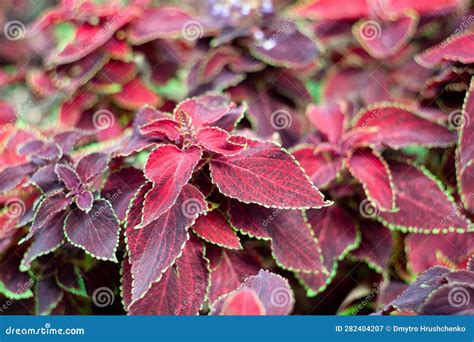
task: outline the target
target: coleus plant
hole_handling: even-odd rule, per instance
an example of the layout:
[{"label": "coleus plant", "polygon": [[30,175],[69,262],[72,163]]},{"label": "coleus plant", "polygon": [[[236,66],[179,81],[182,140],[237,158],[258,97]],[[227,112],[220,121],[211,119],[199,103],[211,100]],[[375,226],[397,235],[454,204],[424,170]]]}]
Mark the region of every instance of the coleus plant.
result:
[{"label": "coleus plant", "polygon": [[[222,284],[208,285],[202,244],[195,238],[188,237],[190,230],[205,241],[232,249],[240,249],[239,240],[228,223],[226,208],[230,206],[231,213],[237,206],[254,214],[272,214],[272,209],[288,222],[293,222],[292,230],[273,232],[272,247],[277,262],[290,269],[301,268],[306,271],[320,272],[321,264],[316,260],[298,260],[298,255],[308,252],[318,258],[318,247],[306,225],[301,209],[322,207],[330,204],[312,184],[293,158],[279,146],[239,136],[219,127],[219,123],[237,120],[231,114],[235,105],[223,96],[209,94],[183,101],[175,109],[173,115],[154,115],[162,117],[142,124],[140,130],[142,135],[155,139],[156,148],[148,155],[144,170],[147,181],[136,194],[127,216],[126,231],[129,265],[124,268],[124,287],[130,291],[127,307],[133,313],[169,313],[171,309],[166,301],[156,305],[146,305],[147,301],[154,302],[154,298],[173,295],[165,292],[158,296],[156,291],[165,291],[170,288],[168,282],[176,280],[176,269],[171,266],[175,263],[179,271],[181,260],[202,265],[186,276],[204,281],[203,287],[211,286],[214,299],[226,292],[216,292],[213,288]],[[278,234],[292,235],[304,244],[300,253],[290,253],[293,242]],[[201,307],[204,297],[196,298],[199,304],[186,309],[195,312]],[[221,202],[207,203],[206,198],[218,197]]]}]

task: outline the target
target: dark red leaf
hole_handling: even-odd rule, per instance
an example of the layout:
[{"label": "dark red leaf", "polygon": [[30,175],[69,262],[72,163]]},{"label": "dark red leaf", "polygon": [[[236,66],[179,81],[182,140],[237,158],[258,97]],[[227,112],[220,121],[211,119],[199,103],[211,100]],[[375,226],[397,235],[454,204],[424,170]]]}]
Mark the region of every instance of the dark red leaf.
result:
[{"label": "dark red leaf", "polygon": [[244,233],[261,239],[270,240],[273,254],[279,265],[287,269],[299,271],[304,271],[316,273],[320,272],[327,273],[327,271],[323,265],[321,250],[317,242],[314,238],[301,211],[295,210],[270,209],[255,205],[249,205],[236,202],[232,202],[230,211],[231,215],[231,224]]},{"label": "dark red leaf", "polygon": [[469,89],[466,95],[461,115],[461,117],[456,117],[457,112],[454,112],[453,121],[459,120],[459,129],[460,135],[458,147],[456,152],[457,162],[457,172],[459,191],[462,199],[467,209],[474,212],[474,128],[474,79],[472,79]]},{"label": "dark red leaf", "polygon": [[105,171],[108,165],[109,161],[109,156],[105,153],[92,153],[81,158],[78,162],[76,167],[76,171],[80,178],[83,183],[87,183],[90,182]]},{"label": "dark red leaf", "polygon": [[340,155],[334,149],[316,148],[312,146],[303,146],[305,145],[295,148],[292,154],[300,164],[308,175],[313,183],[320,188],[326,187],[329,183],[335,179],[342,169],[344,158]]},{"label": "dark red leaf", "polygon": [[33,296],[31,289],[33,282],[27,273],[20,272],[19,269],[20,260],[19,256],[15,254],[5,254],[0,262],[0,293],[11,299],[21,299],[28,298]]},{"label": "dark red leaf", "polygon": [[63,211],[67,208],[72,204],[72,200],[69,196],[68,198],[64,193],[60,193],[50,197],[46,197],[42,202],[39,207],[36,211],[33,222],[31,226],[30,231],[26,237],[25,240],[30,238],[43,228],[44,226],[48,226],[52,224],[57,218],[57,214]]},{"label": "dark red leaf", "polygon": [[363,221],[360,228],[362,239],[359,248],[358,248],[350,254],[359,260],[360,260],[365,262],[380,273],[386,272],[389,265],[392,249],[392,235],[391,231],[379,223],[370,221]]},{"label": "dark red leaf", "polygon": [[[144,297],[129,306],[129,314],[134,315],[197,315],[206,297],[207,290],[209,283],[209,274],[208,265],[203,254],[203,247],[201,243],[192,237],[187,243],[182,255],[176,262],[175,267],[169,268],[163,275],[161,280],[153,285]],[[128,283],[131,280],[129,274]]]},{"label": "dark red leaf", "polygon": [[464,64],[469,64],[474,62],[474,55],[471,53],[474,42],[474,34],[471,32],[466,32],[449,36],[446,40],[435,46],[415,56],[415,60],[421,65],[430,68],[442,63],[443,61],[456,62],[460,62]]},{"label": "dark red leaf", "polygon": [[64,229],[66,236],[71,243],[76,246],[83,249],[94,257],[99,259],[116,261],[115,253],[119,240],[119,230],[120,232],[119,222],[109,202],[105,200],[95,200],[92,209],[87,213],[78,209],[73,210],[67,217],[65,222]]},{"label": "dark red leaf", "polygon": [[196,146],[192,146],[183,151],[172,145],[160,145],[149,156],[145,166],[145,176],[154,183],[153,189],[147,193],[144,204],[142,226],[149,224],[160,217],[164,213],[174,204],[184,185],[187,184],[191,177],[194,169],[201,158],[202,152],[200,148]]},{"label": "dark red leaf", "polygon": [[392,229],[398,229],[418,233],[437,233],[441,232],[445,233],[455,231],[464,231],[469,227],[469,223],[459,212],[452,198],[445,193],[443,188],[439,181],[424,168],[417,168],[404,162],[390,162],[389,164],[396,190],[396,199],[399,210],[395,213],[381,212],[378,218],[386,225]]},{"label": "dark red leaf", "polygon": [[132,198],[134,195],[145,181],[142,171],[132,167],[129,167],[118,170],[117,172],[111,173],[104,185],[101,192],[102,197],[111,203],[118,218],[122,221],[125,219],[126,213]]},{"label": "dark red leaf", "polygon": [[[128,244],[129,256],[132,268],[133,280],[132,301],[136,301],[144,296],[154,283],[160,280],[164,273],[176,260],[181,254],[189,237],[188,228],[193,225],[196,219],[199,215],[207,210],[206,203],[203,196],[198,189],[191,185],[187,184],[183,188],[176,201],[161,217],[146,225],[139,229],[133,226],[127,226],[126,232]],[[140,206],[143,204],[135,199],[130,212],[136,212],[135,206]]]},{"label": "dark red leaf", "polygon": [[55,171],[57,175],[59,178],[69,190],[73,191],[78,189],[81,183],[81,182],[78,175],[74,169],[71,166],[63,164],[57,164],[55,167]]},{"label": "dark red leaf", "polygon": [[93,203],[93,196],[91,192],[89,191],[82,191],[75,196],[75,201],[79,209],[84,210],[82,211],[88,212],[91,210]]},{"label": "dark red leaf", "polygon": [[226,218],[218,211],[214,210],[198,218],[192,228],[195,233],[202,238],[207,241],[222,247],[233,249],[242,249],[239,239],[227,222]]},{"label": "dark red leaf", "polygon": [[31,267],[31,263],[37,258],[52,252],[58,248],[63,244],[65,238],[63,229],[65,216],[66,213],[60,212],[48,221],[48,224],[38,231],[33,238],[30,246],[24,256],[21,265],[21,270],[27,270]]},{"label": "dark red leaf", "polygon": [[235,198],[246,203],[255,203],[267,206],[282,208],[300,208],[321,207],[331,204],[325,201],[323,196],[309,180],[307,176],[291,156],[279,147],[273,144],[248,140],[248,147],[236,156],[220,157],[211,160],[210,167],[212,180],[218,187],[220,192],[229,197]]},{"label": "dark red leaf", "polygon": [[261,266],[251,255],[244,251],[232,251],[223,249],[217,248],[207,248],[206,253],[211,263],[211,284],[209,294],[210,301],[213,302],[222,295],[237,289],[244,279],[252,275],[256,275],[261,267]]},{"label": "dark red leaf", "polygon": [[453,144],[456,140],[456,133],[450,131],[446,128],[423,117],[422,113],[400,104],[392,103],[384,103],[372,105],[361,111],[356,118],[353,130],[348,132],[345,139],[350,141],[353,139],[360,143],[369,144],[384,145],[396,149],[412,145],[418,145],[432,147],[445,147]]},{"label": "dark red leaf", "polygon": [[462,234],[456,233],[449,233],[447,234],[430,235],[418,234],[411,234],[407,237],[406,246],[406,251],[411,269],[417,273],[422,272],[431,267],[439,265],[442,266],[456,268],[467,263],[469,257],[474,254],[474,233],[466,233]]},{"label": "dark red leaf", "polygon": [[328,272],[312,273],[299,273],[298,276],[308,287],[317,292],[323,291],[335,275],[338,267],[338,262],[344,258],[349,252],[358,247],[360,238],[355,226],[353,218],[342,209],[336,206],[329,207],[318,210],[311,209],[306,212],[307,218],[320,247],[322,254],[323,263]]},{"label": "dark red leaf", "polygon": [[387,163],[380,154],[371,149],[358,149],[350,154],[346,160],[347,167],[350,172],[362,185],[367,197],[377,210],[386,211],[392,211],[396,209],[395,198],[395,188],[392,179],[391,173]]}]

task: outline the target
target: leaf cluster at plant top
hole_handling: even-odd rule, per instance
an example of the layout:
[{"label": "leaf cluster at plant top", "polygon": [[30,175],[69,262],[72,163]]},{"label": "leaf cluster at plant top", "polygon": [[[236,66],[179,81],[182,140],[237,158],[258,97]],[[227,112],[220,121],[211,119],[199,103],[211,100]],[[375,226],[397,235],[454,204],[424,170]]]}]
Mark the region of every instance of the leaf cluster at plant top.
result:
[{"label": "leaf cluster at plant top", "polygon": [[474,223],[474,34],[471,26],[473,9],[462,0],[432,1],[316,1],[266,0],[260,1],[190,0],[180,4],[143,0],[114,1],[64,0],[56,3],[24,1],[22,9],[8,1],[0,10],[0,21],[4,34],[0,39],[0,307],[5,314],[255,315],[316,314],[474,314]]}]

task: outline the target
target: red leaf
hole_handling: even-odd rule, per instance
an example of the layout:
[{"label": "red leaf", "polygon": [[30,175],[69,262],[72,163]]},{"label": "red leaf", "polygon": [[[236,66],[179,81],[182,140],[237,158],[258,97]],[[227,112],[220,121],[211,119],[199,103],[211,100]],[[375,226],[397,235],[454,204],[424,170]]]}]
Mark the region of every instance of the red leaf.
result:
[{"label": "red leaf", "polygon": [[470,87],[466,95],[460,118],[455,116],[460,113],[455,112],[452,121],[459,120],[460,135],[458,147],[456,152],[457,162],[456,168],[457,172],[459,191],[462,199],[467,209],[474,212],[474,129],[474,77],[471,81]]},{"label": "red leaf", "polygon": [[469,227],[469,223],[459,212],[452,198],[445,193],[439,181],[424,168],[417,168],[411,165],[400,162],[390,162],[389,164],[396,190],[396,199],[399,210],[395,213],[381,212],[378,218],[389,228],[418,233],[435,233],[453,231],[464,231]]},{"label": "red leaf", "polygon": [[[189,237],[188,228],[193,225],[197,217],[207,209],[203,196],[198,189],[188,183],[183,187],[182,191],[173,206],[158,219],[146,225],[139,229],[133,226],[127,226],[127,237],[130,261],[132,266],[133,281],[132,298],[133,302],[143,297],[154,283],[160,280],[163,274],[176,260],[182,252]],[[132,206],[131,211],[135,213],[142,204],[137,196]]]},{"label": "red leaf", "polygon": [[408,235],[406,249],[408,259],[412,270],[417,273],[422,272],[431,267],[438,265],[453,268],[458,268],[463,266],[468,260],[470,256],[474,254],[474,233],[466,233],[462,234],[456,233],[450,233],[446,234],[433,235],[415,234]]},{"label": "red leaf", "polygon": [[[176,262],[175,267],[169,268],[163,275],[162,279],[153,285],[144,297],[131,304],[129,308],[129,314],[134,315],[197,315],[205,299],[207,290],[209,283],[209,274],[208,265],[203,255],[203,246],[198,240],[191,238],[187,243],[182,255]],[[131,274],[124,269],[124,282],[131,282]],[[130,288],[129,284],[123,288]]]},{"label": "red leaf", "polygon": [[156,220],[174,204],[184,185],[187,184],[191,177],[194,169],[201,158],[202,152],[200,148],[196,146],[190,146],[187,150],[183,151],[172,145],[160,145],[149,156],[145,166],[145,176],[154,183],[153,188],[147,194],[145,198],[143,213],[143,220],[141,226],[144,226]]},{"label": "red leaf", "polygon": [[428,68],[431,68],[444,61],[455,62],[466,64],[474,63],[474,57],[472,53],[472,49],[474,42],[474,33],[470,32],[460,34],[452,35],[439,44],[415,56],[415,60],[421,65]]},{"label": "red leaf", "polygon": [[66,46],[61,52],[57,53],[56,52],[48,59],[48,64],[67,64],[78,60],[84,57],[108,41],[119,28],[136,18],[139,13],[136,8],[130,6],[125,10],[118,11],[116,14],[107,18],[100,26],[96,26],[86,23],[82,25],[77,29],[74,40]]},{"label": "red leaf", "polygon": [[232,297],[238,295],[236,296],[241,296],[237,293],[244,291],[253,290],[256,294],[265,309],[267,315],[285,315],[290,314],[293,309],[294,303],[294,295],[286,279],[276,274],[261,269],[258,275],[248,277],[237,290],[220,298],[212,304],[211,314],[216,315],[222,314],[226,306],[229,305],[229,297],[233,303]]},{"label": "red leaf", "polygon": [[[136,45],[140,45],[159,38],[163,39],[180,38],[183,36],[183,29],[190,23],[194,23],[194,28],[203,30],[203,26],[189,14],[183,10],[175,7],[167,6],[160,6],[162,7],[152,8],[147,10],[136,20],[134,20],[130,26],[128,33],[128,37],[131,43]],[[200,32],[201,36],[204,32]]]},{"label": "red leaf", "polygon": [[256,205],[248,205],[236,202],[233,202],[230,209],[231,215],[231,223],[243,233],[270,241],[274,256],[279,264],[286,269],[312,272],[316,273],[321,272],[327,272],[325,268],[322,264],[322,259],[321,250],[317,242],[313,237],[301,211],[294,210],[269,209]]},{"label": "red leaf", "polygon": [[195,233],[202,238],[207,241],[220,246],[231,249],[242,249],[239,239],[227,222],[225,217],[219,212],[214,210],[205,215],[198,218],[192,228]]},{"label": "red leaf", "polygon": [[342,170],[344,158],[340,156],[337,152],[323,149],[316,149],[313,147],[304,146],[296,148],[292,154],[300,164],[308,175],[313,183],[320,188],[325,187],[336,178],[340,171]]},{"label": "red leaf", "polygon": [[97,259],[116,261],[115,252],[119,242],[119,222],[109,202],[102,200],[95,200],[92,209],[87,213],[81,210],[75,209],[68,215],[65,222],[64,229],[66,236],[71,243],[79,248],[83,249]]},{"label": "red leaf", "polygon": [[134,195],[145,181],[142,171],[131,167],[127,167],[110,174],[102,189],[101,194],[103,198],[108,200],[112,205],[117,216],[122,222],[125,218],[127,209]]},{"label": "red leaf", "polygon": [[124,85],[121,91],[112,95],[113,100],[121,107],[128,110],[137,110],[146,105],[153,106],[158,106],[161,102],[161,98],[150,89],[148,87],[140,78],[136,78]]},{"label": "red leaf", "polygon": [[357,247],[360,239],[353,218],[340,208],[336,206],[333,206],[319,210],[310,209],[306,212],[308,221],[312,228],[315,237],[317,238],[322,254],[324,265],[328,272],[312,273],[299,273],[298,277],[303,280],[305,284],[313,290],[318,292],[323,291],[332,280],[338,268],[338,262],[344,258],[349,252]]},{"label": "red leaf", "polygon": [[354,36],[363,48],[373,57],[379,59],[384,59],[395,55],[405,47],[415,34],[419,19],[418,14],[412,10],[401,15],[393,20],[362,20],[356,23],[352,29]]},{"label": "red leaf", "polygon": [[266,311],[257,294],[254,290],[247,288],[242,288],[241,290],[233,293],[228,296],[225,301],[222,305],[222,310],[218,313],[221,315],[247,315],[245,316],[254,315],[265,315]]},{"label": "red leaf", "polygon": [[302,208],[319,207],[329,205],[331,202],[325,202],[323,196],[309,180],[307,176],[290,155],[274,144],[248,140],[248,148],[235,156],[219,157],[210,161],[211,178],[218,187],[220,192],[229,197],[235,198],[246,203],[255,203],[267,206],[282,208]]},{"label": "red leaf", "polygon": [[244,251],[232,251],[214,247],[216,248],[207,248],[207,255],[211,263],[211,284],[209,294],[210,301],[213,302],[222,295],[237,289],[244,279],[252,275],[256,275],[261,267],[260,265],[251,255]]},{"label": "red leaf", "polygon": [[207,94],[201,96],[185,100],[177,105],[174,111],[175,120],[183,127],[183,114],[191,119],[191,125],[196,129],[212,124],[225,116],[231,110],[235,108],[235,104],[230,102],[229,101],[228,97],[221,95]]},{"label": "red leaf", "polygon": [[166,118],[161,118],[146,124],[140,128],[140,133],[144,135],[149,137],[166,138],[170,140],[175,141],[181,139],[181,134],[179,130],[179,124],[173,120]]},{"label": "red leaf", "polygon": [[9,191],[13,189],[21,183],[25,177],[35,171],[38,168],[32,163],[26,163],[22,164],[5,168],[5,169],[0,172],[0,193],[4,193]]},{"label": "red leaf", "polygon": [[331,20],[352,19],[350,20],[358,19],[362,17],[367,17],[369,13],[368,5],[366,0],[354,0],[349,3],[346,3],[342,11],[339,3],[329,0],[320,0],[318,1],[311,1],[298,4],[295,8],[296,13],[300,16],[308,18],[320,20],[320,19]]},{"label": "red leaf", "polygon": [[76,171],[80,178],[83,183],[87,183],[93,181],[97,176],[102,174],[107,168],[109,162],[109,158],[108,154],[104,153],[92,153],[87,155],[80,159],[76,167]]},{"label": "red leaf", "polygon": [[362,184],[367,197],[377,210],[388,211],[395,210],[396,206],[395,201],[395,189],[393,183],[391,174],[386,161],[378,153],[371,149],[358,149],[350,154],[346,160],[347,166],[351,174]]},{"label": "red leaf", "polygon": [[307,107],[306,115],[310,121],[314,126],[320,132],[325,136],[327,140],[333,144],[337,144],[344,130],[345,116],[343,110],[345,110],[342,104],[330,104],[325,106],[319,106],[311,105]]},{"label": "red leaf", "polygon": [[222,129],[215,127],[210,127],[208,128],[203,128],[198,131],[196,138],[199,144],[206,149],[212,152],[218,153],[227,156],[232,156],[237,154],[241,152],[246,146],[234,143],[229,140],[230,136],[228,132]]},{"label": "red leaf", "polygon": [[431,147],[444,147],[449,146],[456,141],[456,133],[450,131],[446,128],[438,124],[425,119],[422,113],[411,109],[403,105],[392,103],[383,103],[370,106],[360,112],[354,122],[355,122],[353,130],[347,133],[346,139],[353,139],[357,140],[358,134],[363,133],[359,143],[369,144],[384,145],[396,149],[412,145],[419,145]]}]

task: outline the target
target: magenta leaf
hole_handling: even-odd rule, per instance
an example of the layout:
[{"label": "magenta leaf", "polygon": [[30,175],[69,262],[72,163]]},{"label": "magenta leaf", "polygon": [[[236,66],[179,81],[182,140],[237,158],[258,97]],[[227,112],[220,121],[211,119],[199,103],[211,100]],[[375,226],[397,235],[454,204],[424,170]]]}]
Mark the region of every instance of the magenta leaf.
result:
[{"label": "magenta leaf", "polygon": [[[133,218],[133,214],[129,216],[129,220],[126,233],[133,280],[132,299],[133,302],[143,297],[155,282],[159,281],[165,272],[176,260],[181,254],[189,237],[188,228],[193,225],[197,217],[207,209],[204,197],[195,186],[187,184],[183,188],[174,205],[159,218],[139,229],[129,224]],[[137,208],[142,206],[142,202],[138,202],[140,197],[136,197],[129,213],[137,212]]]},{"label": "magenta leaf", "polygon": [[91,210],[93,203],[93,196],[91,192],[89,191],[83,190],[75,196],[75,201],[79,209],[83,211],[88,212]]},{"label": "magenta leaf", "polygon": [[[196,238],[191,238],[187,243],[180,258],[176,262],[175,267],[169,268],[163,275],[160,281],[153,284],[147,294],[142,298],[129,305],[129,314],[134,315],[196,315],[202,306],[207,294],[207,289],[209,285],[209,273],[207,261],[204,258],[202,245]],[[124,268],[124,282],[131,283],[131,273]],[[130,289],[130,285],[124,286],[124,288]]]},{"label": "magenta leaf", "polygon": [[372,149],[358,149],[350,154],[346,161],[348,170],[362,185],[367,197],[377,210],[386,211],[392,211],[396,208],[395,199],[395,190],[390,171],[386,161],[384,160],[382,156]]},{"label": "magenta leaf", "polygon": [[109,156],[104,153],[92,153],[81,158],[77,164],[76,171],[80,178],[83,183],[87,183],[92,181],[99,175],[103,173],[106,169],[109,162]]},{"label": "magenta leaf", "polygon": [[80,187],[81,181],[78,175],[75,170],[71,167],[67,165],[61,164],[57,164],[55,168],[55,171],[60,180],[63,182],[67,189],[71,190],[72,191],[76,191]]},{"label": "magenta leaf", "polygon": [[251,236],[271,241],[272,250],[278,264],[284,268],[297,271],[304,271],[316,273],[321,272],[328,273],[323,264],[320,246],[313,236],[301,211],[295,210],[270,209],[255,205],[248,205],[241,203],[233,202],[231,206],[231,224],[242,232]]},{"label": "magenta leaf", "polygon": [[227,222],[226,218],[218,211],[214,210],[198,218],[192,228],[193,231],[200,237],[207,241],[222,247],[233,249],[242,249],[239,239]]},{"label": "magenta leaf", "polygon": [[183,151],[172,145],[160,145],[149,156],[145,166],[145,176],[154,183],[153,188],[147,194],[145,198],[143,213],[143,218],[141,226],[145,226],[157,219],[169,209],[176,201],[183,187],[190,179],[194,169],[201,158],[202,152],[200,148],[196,146],[192,146]]},{"label": "magenta leaf", "polygon": [[63,187],[57,176],[55,172],[55,164],[50,164],[52,165],[47,165],[39,169],[34,173],[30,176],[29,183],[34,185],[40,189],[44,193]]},{"label": "magenta leaf", "polygon": [[31,267],[31,263],[40,256],[45,255],[54,251],[62,245],[65,239],[63,227],[64,225],[65,213],[61,212],[48,220],[48,224],[41,229],[33,236],[31,244],[24,256],[21,264],[20,269],[26,271]]},{"label": "magenta leaf", "polygon": [[145,181],[142,171],[132,167],[127,167],[110,174],[110,175],[107,179],[101,192],[101,196],[111,203],[118,218],[122,221],[125,219],[127,209],[128,209],[131,199],[140,187]]},{"label": "magenta leaf", "polygon": [[[39,231],[45,226],[50,226],[55,219],[56,221],[58,216],[57,214],[62,212],[69,207],[72,203],[72,198],[66,197],[64,193],[60,193],[50,197],[46,197],[41,203],[35,214],[33,222],[29,233],[25,238],[25,240],[29,239]],[[65,214],[60,214],[63,215],[63,219]]]},{"label": "magenta leaf", "polygon": [[119,242],[119,230],[120,232],[119,222],[109,202],[105,200],[96,200],[93,204],[92,209],[88,212],[77,209],[71,211],[65,221],[64,229],[67,239],[74,245],[85,250],[89,254],[98,259],[116,261],[115,252]]},{"label": "magenta leaf", "polygon": [[292,312],[294,304],[294,295],[286,279],[276,274],[261,269],[257,275],[251,276],[246,279],[239,288],[229,294],[223,296],[213,303],[211,313],[212,315],[226,314],[225,308],[233,302],[235,301],[235,294],[244,291],[253,290],[256,294],[261,303],[265,309],[265,315],[287,315]]},{"label": "magenta leaf", "polygon": [[246,203],[254,203],[277,208],[299,208],[322,207],[330,204],[310,181],[306,175],[292,157],[279,147],[271,143],[266,143],[249,140],[247,148],[236,156],[222,156],[211,160],[210,167],[212,180],[218,186],[220,193]]},{"label": "magenta leaf", "polygon": [[[466,230],[469,226],[469,222],[462,216],[452,198],[445,193],[443,188],[439,181],[424,168],[418,168],[409,164],[401,162],[390,162],[389,164],[396,190],[398,211],[394,213],[381,212],[377,218],[385,225],[392,229],[420,233],[445,233],[455,231],[461,232]],[[425,196],[429,193],[429,197]]]}]

